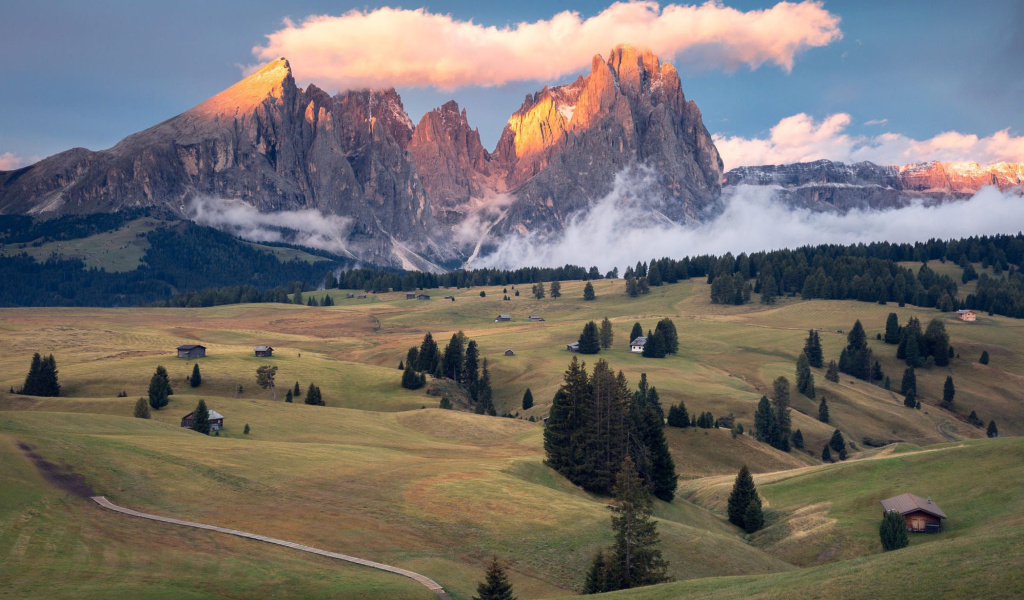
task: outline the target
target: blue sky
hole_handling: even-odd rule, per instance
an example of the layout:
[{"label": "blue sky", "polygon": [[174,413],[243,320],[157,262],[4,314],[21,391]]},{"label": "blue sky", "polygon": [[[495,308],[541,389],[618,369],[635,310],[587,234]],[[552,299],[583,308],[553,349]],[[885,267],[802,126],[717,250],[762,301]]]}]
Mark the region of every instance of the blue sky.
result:
[{"label": "blue sky", "polygon": [[[252,50],[289,17],[297,23],[314,14],[341,15],[354,8],[369,10],[382,6],[419,8],[484,25],[503,26],[548,19],[561,10],[578,11],[584,20],[608,9],[609,2],[543,2],[487,3],[459,1],[400,4],[300,1],[287,4],[259,0],[240,2],[187,0],[173,3],[110,1],[45,1],[7,5],[0,26],[0,76],[5,83],[0,99],[0,156],[9,153],[23,161],[75,147],[105,149],[127,135],[178,114],[241,79],[241,66],[256,63]],[[766,140],[781,120],[803,113],[812,129],[837,113],[849,116],[835,131],[817,133],[869,146],[884,132],[923,142],[949,130],[985,138],[1007,128],[1012,142],[1024,134],[1024,3],[1005,0],[974,2],[887,2],[868,0],[824,3],[824,9],[841,19],[842,39],[797,53],[791,73],[773,64],[728,72],[677,59],[687,97],[696,101],[711,132],[735,140]],[[407,110],[414,122],[427,110],[453,97],[467,108],[471,125],[479,127],[486,147],[492,148],[508,115],[520,105],[524,96],[545,84],[570,81],[572,74],[550,81],[516,81],[495,87],[464,86],[452,91],[399,87]],[[814,146],[809,152],[835,153],[828,157],[872,156],[832,145]],[[772,8],[776,2],[730,1],[724,5],[742,11]],[[606,54],[609,47],[596,47],[592,52]]]}]

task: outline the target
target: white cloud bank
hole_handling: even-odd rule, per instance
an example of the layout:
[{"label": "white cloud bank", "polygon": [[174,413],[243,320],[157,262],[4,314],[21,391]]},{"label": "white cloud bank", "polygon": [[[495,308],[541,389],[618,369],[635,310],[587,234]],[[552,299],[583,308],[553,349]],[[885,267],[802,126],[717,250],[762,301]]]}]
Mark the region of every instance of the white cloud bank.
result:
[{"label": "white cloud bank", "polygon": [[463,86],[495,86],[513,81],[549,80],[587,68],[593,56],[623,42],[649,48],[662,58],[696,62],[708,68],[732,71],[744,66],[754,69],[769,63],[790,71],[798,54],[810,48],[824,46],[842,37],[839,17],[828,12],[819,1],[781,2],[765,10],[741,11],[711,0],[701,5],[660,4],[652,1],[614,3],[594,17],[584,18],[576,11],[563,11],[548,19],[502,27],[486,26],[421,9],[411,10],[386,7],[369,11],[353,10],[340,16],[311,16],[299,23],[286,20],[283,28],[268,35],[266,45],[254,47],[253,53],[261,62],[288,57],[298,79],[341,90],[397,86],[453,89]]},{"label": "white cloud bank", "polygon": [[[824,159],[846,162],[870,161],[882,165],[900,165],[932,161],[968,162],[973,161],[984,165],[1002,162],[1024,162],[1024,136],[1012,136],[1007,128],[986,137],[950,131],[925,140],[916,140],[901,134],[885,133],[873,136],[856,136],[845,133],[853,118],[847,113],[833,114],[818,122],[804,112],[783,119],[771,129],[768,138],[749,138],[714,135],[714,140],[727,169],[743,166],[805,162]],[[865,123],[880,124],[885,120]]]},{"label": "white cloud bank", "polygon": [[571,221],[564,233],[546,241],[539,236],[509,237],[500,244],[496,252],[475,261],[470,266],[481,267],[517,268],[525,265],[554,267],[567,264],[596,265],[602,272],[665,256],[680,258],[688,255],[738,253],[831,243],[842,244],[868,243],[876,241],[911,242],[937,238],[956,238],[985,234],[1013,234],[1024,230],[1024,199],[1017,195],[1001,193],[993,188],[985,188],[969,200],[928,206],[918,203],[902,208],[881,211],[855,210],[845,214],[814,212],[804,209],[794,209],[773,199],[774,189],[767,187],[737,186],[724,195],[725,207],[723,214],[707,222],[683,225],[667,222],[652,222],[649,212],[636,209],[637,198],[649,193],[646,180],[620,175],[612,193],[597,203],[590,212]]},{"label": "white cloud bank", "polygon": [[20,168],[30,163],[31,162],[11,152],[7,152],[0,154],[0,171],[7,171]]},{"label": "white cloud bank", "polygon": [[199,224],[214,227],[251,241],[284,242],[325,250],[343,256],[353,256],[347,245],[347,239],[351,229],[351,220],[337,215],[326,215],[314,209],[262,213],[256,208],[242,201],[200,196],[191,201],[186,211],[190,218]]}]

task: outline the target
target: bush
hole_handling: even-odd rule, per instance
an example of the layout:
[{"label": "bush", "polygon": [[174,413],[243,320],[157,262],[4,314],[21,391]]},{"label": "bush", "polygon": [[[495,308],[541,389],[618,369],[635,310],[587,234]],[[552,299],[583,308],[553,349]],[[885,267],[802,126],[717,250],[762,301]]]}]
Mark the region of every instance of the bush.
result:
[{"label": "bush", "polygon": [[889,511],[884,516],[880,528],[880,538],[882,546],[885,551],[891,551],[903,548],[909,545],[909,540],[904,517],[900,513],[893,511]]}]

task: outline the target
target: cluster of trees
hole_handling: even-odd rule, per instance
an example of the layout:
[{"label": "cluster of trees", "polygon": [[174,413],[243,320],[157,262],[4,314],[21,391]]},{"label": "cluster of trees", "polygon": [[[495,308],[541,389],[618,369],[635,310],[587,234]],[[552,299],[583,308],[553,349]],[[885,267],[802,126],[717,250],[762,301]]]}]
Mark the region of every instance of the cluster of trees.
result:
[{"label": "cluster of trees", "polygon": [[615,503],[610,507],[613,513],[611,520],[614,533],[614,543],[610,548],[599,550],[594,557],[589,568],[583,590],[584,595],[628,589],[670,581],[667,573],[668,563],[664,560],[659,545],[660,541],[653,515],[653,504],[648,486],[638,472],[628,453],[617,470],[614,487]]},{"label": "cluster of trees", "polygon": [[734,485],[727,502],[727,511],[729,522],[743,529],[748,533],[754,533],[763,527],[764,521],[762,509],[762,503],[748,467],[744,465],[739,472],[735,480]]},{"label": "cluster of trees", "polygon": [[836,462],[831,454],[835,453],[839,460],[846,460],[847,454],[845,439],[840,431],[836,429],[830,438],[829,442],[824,446],[821,457],[823,462]]},{"label": "cluster of trees", "polygon": [[755,412],[753,436],[758,440],[780,450],[788,452],[791,446],[790,383],[785,377],[779,377],[774,381],[771,399],[763,395]]},{"label": "cluster of trees", "polygon": [[886,334],[883,339],[890,343],[892,338],[893,322],[897,324],[896,334],[898,338],[897,358],[905,361],[908,367],[917,368],[924,366],[947,366],[955,353],[949,343],[949,338],[943,322],[937,318],[930,320],[927,329],[922,332],[920,321],[915,317],[910,317],[906,325],[902,327],[898,326],[895,313],[890,313],[886,326]]},{"label": "cluster of trees", "polygon": [[676,405],[670,406],[667,419],[667,423],[669,427],[684,428],[691,426],[691,420],[684,401],[682,400]]},{"label": "cluster of trees", "polygon": [[671,319],[666,317],[659,321],[653,331],[648,330],[647,339],[643,349],[642,356],[648,358],[663,358],[668,354],[677,354],[679,349],[678,334],[674,323]]},{"label": "cluster of trees", "polygon": [[863,380],[871,380],[875,374],[880,375],[876,378],[882,380],[880,366],[876,369],[872,367],[878,363],[873,358],[873,354],[867,343],[867,335],[861,323],[859,319],[847,335],[848,344],[841,353],[838,365],[839,371]]},{"label": "cluster of trees", "polygon": [[646,375],[642,374],[636,391],[632,391],[623,373],[615,374],[606,361],[599,359],[589,375],[586,366],[574,355],[564,375],[564,381],[554,396],[544,432],[546,463],[574,483],[589,491],[604,494],[611,492],[618,470],[628,455],[653,495],[663,500],[672,501],[677,485],[675,466],[664,435],[664,415],[656,389],[648,385]]},{"label": "cluster of trees", "polygon": [[37,351],[33,356],[25,381],[18,393],[26,395],[50,397],[60,396],[61,387],[58,379],[58,372],[53,354],[43,358]]},{"label": "cluster of trees", "polygon": [[400,363],[399,367],[403,369],[402,386],[412,390],[425,386],[427,373],[438,379],[447,378],[462,386],[466,391],[477,414],[496,415],[493,399],[488,362],[485,357],[481,362],[477,342],[468,338],[460,331],[453,335],[442,353],[430,332],[426,333],[420,347],[409,347],[404,364]]}]

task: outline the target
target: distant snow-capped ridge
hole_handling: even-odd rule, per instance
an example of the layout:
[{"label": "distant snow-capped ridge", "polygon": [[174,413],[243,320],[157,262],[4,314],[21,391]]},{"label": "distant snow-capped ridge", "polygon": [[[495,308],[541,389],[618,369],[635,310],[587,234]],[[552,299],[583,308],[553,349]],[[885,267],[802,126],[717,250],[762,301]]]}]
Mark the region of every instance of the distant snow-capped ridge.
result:
[{"label": "distant snow-capped ridge", "polygon": [[898,166],[885,166],[867,162],[849,164],[825,160],[813,162],[741,167],[730,170],[723,176],[723,186],[730,188],[743,185],[778,187],[778,198],[794,206],[820,210],[834,210],[845,211],[858,208],[882,209],[903,206],[915,200],[938,202],[967,199],[985,187],[993,186],[1004,192],[1024,194],[1024,163],[1002,162],[986,166],[973,162],[944,162],[936,161]]}]

